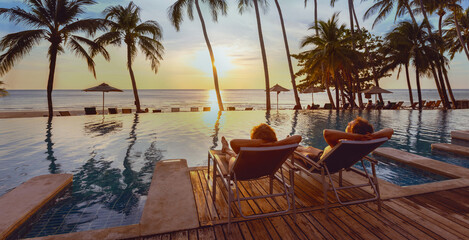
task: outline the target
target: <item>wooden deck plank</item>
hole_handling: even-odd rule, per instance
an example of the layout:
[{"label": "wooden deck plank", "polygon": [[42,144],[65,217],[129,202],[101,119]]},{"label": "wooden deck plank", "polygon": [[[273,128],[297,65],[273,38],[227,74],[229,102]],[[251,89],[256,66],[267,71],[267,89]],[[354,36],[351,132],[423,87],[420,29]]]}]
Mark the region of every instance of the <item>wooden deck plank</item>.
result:
[{"label": "wooden deck plank", "polygon": [[203,190],[207,206],[210,213],[211,220],[217,220],[219,219],[217,211],[214,204],[213,205],[212,195],[209,189],[208,190],[208,185],[206,179],[205,180],[205,175],[203,171],[198,171],[198,173],[202,189]]},{"label": "wooden deck plank", "polygon": [[169,239],[174,240],[187,240],[189,239],[188,232],[189,231],[181,231],[177,232],[171,233],[171,238]]},{"label": "wooden deck plank", "polygon": [[[221,178],[217,182],[217,198],[214,206],[207,205],[211,198],[211,186],[201,185],[207,184],[206,169],[198,169],[194,177],[191,171],[191,179],[197,176],[198,180],[194,184],[193,189],[196,200],[206,205],[198,210],[200,219],[210,224],[215,223],[217,225],[204,227],[183,233],[171,233],[171,239],[233,239],[458,239],[464,239],[469,237],[469,200],[469,188],[457,189],[383,201],[383,208],[381,212],[377,211],[377,206],[374,202],[338,207],[332,191],[327,194],[330,202],[329,218],[326,218],[323,210],[314,210],[322,207],[323,201],[322,184],[311,177],[295,173],[295,193],[299,210],[296,224],[292,214],[264,218],[250,219],[240,218],[237,208],[233,204],[230,209],[235,215],[234,221],[231,225],[231,233],[227,228],[227,192],[222,185]],[[287,202],[285,197],[270,198],[242,201],[242,209],[246,215],[265,213],[287,209]],[[266,194],[269,190],[269,179],[262,179],[249,182],[239,182],[240,194],[245,197]],[[371,196],[362,189],[354,189],[339,192],[340,196],[345,199],[353,199]],[[283,191],[283,185],[274,179],[274,192]],[[213,211],[217,212],[218,220],[211,215],[209,220],[207,211]],[[337,182],[338,177],[334,175],[333,180]],[[344,185],[350,184],[344,180]]]},{"label": "wooden deck plank", "polygon": [[196,229],[190,229],[192,230],[188,230],[188,239],[191,240],[197,240],[198,238],[198,234]]},{"label": "wooden deck plank", "polygon": [[202,189],[199,176],[198,177],[198,172],[194,171],[191,171],[190,173],[192,185],[198,213],[199,218],[199,222],[203,223],[206,222],[210,222],[211,220],[210,214],[205,201],[205,197],[203,196],[204,192],[203,193]]}]

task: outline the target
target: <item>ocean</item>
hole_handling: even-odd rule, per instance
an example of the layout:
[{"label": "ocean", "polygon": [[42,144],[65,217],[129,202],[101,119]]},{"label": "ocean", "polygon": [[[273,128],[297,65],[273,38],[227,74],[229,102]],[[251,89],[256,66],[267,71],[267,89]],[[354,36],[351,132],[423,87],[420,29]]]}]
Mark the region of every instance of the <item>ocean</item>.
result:
[{"label": "ocean", "polygon": [[[202,90],[188,89],[186,90],[139,90],[139,95],[142,108],[159,109],[166,111],[173,107],[179,107],[183,111],[189,111],[190,107],[212,107],[212,109],[218,109],[214,90]],[[47,111],[47,99],[45,90],[9,90],[9,95],[5,97],[0,97],[0,112],[25,111]],[[99,109],[102,105],[102,93],[98,92],[84,92],[80,90],[53,90],[53,104],[54,110],[83,110],[84,107],[95,106]],[[248,107],[252,107],[256,110],[265,109],[265,91],[261,89],[232,89],[230,90],[222,90],[221,94],[225,108],[228,107],[235,107],[241,109]],[[105,94],[105,107],[130,108],[134,108],[134,98],[132,90],[124,90],[124,92],[110,92]],[[384,100],[393,102],[404,101],[404,105],[410,105],[407,89],[389,89],[394,93],[390,94],[383,94]],[[293,91],[281,92],[278,97],[279,109],[292,109],[295,104]],[[435,100],[439,99],[437,90],[432,89],[422,90],[423,100]],[[327,93],[314,93],[314,103],[323,106],[328,100]],[[465,99],[469,99],[469,89],[458,89],[453,91],[456,99],[460,100]],[[312,98],[311,93],[307,94],[299,94],[303,108],[312,103]],[[276,108],[277,95],[274,91],[271,95],[272,110]],[[414,90],[414,101],[417,101],[417,94]]]}]

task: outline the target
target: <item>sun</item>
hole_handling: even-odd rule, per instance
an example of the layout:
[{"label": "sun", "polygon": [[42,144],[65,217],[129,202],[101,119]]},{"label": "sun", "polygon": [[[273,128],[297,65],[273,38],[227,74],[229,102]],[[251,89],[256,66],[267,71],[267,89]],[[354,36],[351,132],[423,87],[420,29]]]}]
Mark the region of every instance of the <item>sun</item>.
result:
[{"label": "sun", "polygon": [[[215,60],[215,64],[217,71],[218,77],[225,77],[228,71],[235,67],[229,53],[231,51],[225,47],[214,47],[213,50]],[[193,63],[196,68],[203,72],[208,76],[212,76],[213,74],[211,62],[208,50],[206,49],[201,49],[195,53],[195,58]]]}]

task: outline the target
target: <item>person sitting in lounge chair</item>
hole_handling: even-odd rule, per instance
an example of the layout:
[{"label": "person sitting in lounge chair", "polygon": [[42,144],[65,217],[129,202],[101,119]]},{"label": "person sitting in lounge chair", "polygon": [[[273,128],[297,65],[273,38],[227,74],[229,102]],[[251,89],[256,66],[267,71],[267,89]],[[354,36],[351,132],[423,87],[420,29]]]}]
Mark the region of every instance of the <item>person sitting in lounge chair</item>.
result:
[{"label": "person sitting in lounge chair", "polygon": [[348,140],[363,141],[385,137],[389,139],[393,136],[393,129],[389,128],[386,128],[379,131],[375,132],[373,126],[366,120],[360,117],[358,117],[350,122],[348,124],[344,132],[338,130],[326,129],[323,132],[324,138],[328,145],[323,151],[319,149],[312,147],[305,147],[299,146],[296,151],[302,154],[315,161],[317,161],[328,152],[336,145],[342,140]]},{"label": "person sitting in lounge chair", "polygon": [[275,131],[268,124],[262,123],[252,128],[251,133],[251,139],[236,139],[230,140],[230,145],[224,136],[221,140],[222,146],[221,152],[226,154],[226,158],[229,159],[232,157],[236,158],[237,154],[241,147],[257,147],[273,145],[285,145],[289,144],[298,143],[301,141],[301,136],[298,135],[290,136],[282,140],[278,141],[276,135]]},{"label": "person sitting in lounge chair", "polygon": [[370,110],[374,108],[374,103],[373,105],[372,100],[369,100],[366,106],[365,107],[366,110]]}]

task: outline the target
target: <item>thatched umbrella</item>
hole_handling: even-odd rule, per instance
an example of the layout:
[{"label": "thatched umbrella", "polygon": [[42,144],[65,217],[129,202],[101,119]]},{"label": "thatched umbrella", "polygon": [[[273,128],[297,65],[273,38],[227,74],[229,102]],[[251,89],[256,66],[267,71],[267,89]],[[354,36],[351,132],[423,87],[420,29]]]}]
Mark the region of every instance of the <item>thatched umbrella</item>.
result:
[{"label": "thatched umbrella", "polygon": [[277,84],[275,85],[271,88],[270,87],[270,92],[277,92],[277,111],[278,109],[278,96],[280,92],[285,91],[291,91]]},{"label": "thatched umbrella", "polygon": [[362,91],[362,93],[368,94],[372,95],[370,94],[375,94],[375,102],[376,100],[376,96],[377,94],[388,93],[392,93],[392,92],[381,88],[377,86],[374,86],[369,89]]},{"label": "thatched umbrella", "polygon": [[320,92],[324,92],[324,89],[312,86],[311,86],[307,88],[302,91],[302,93],[312,93],[312,106],[314,106],[314,93]]},{"label": "thatched umbrella", "polygon": [[112,87],[105,83],[103,83],[97,86],[85,89],[82,91],[89,92],[102,92],[103,94],[103,99],[102,112],[104,116],[104,102],[105,98],[104,93],[107,92],[123,92],[122,90]]}]

